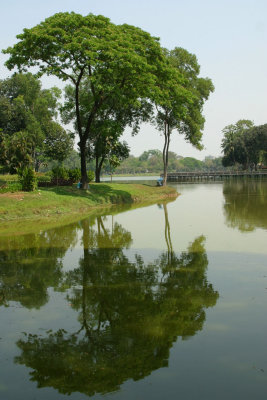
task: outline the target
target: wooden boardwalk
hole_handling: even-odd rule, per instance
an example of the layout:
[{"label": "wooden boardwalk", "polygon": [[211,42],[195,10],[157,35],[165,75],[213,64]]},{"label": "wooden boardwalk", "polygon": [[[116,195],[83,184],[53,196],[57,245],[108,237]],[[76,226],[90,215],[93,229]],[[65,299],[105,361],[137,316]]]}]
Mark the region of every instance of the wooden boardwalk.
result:
[{"label": "wooden boardwalk", "polygon": [[258,179],[263,178],[267,178],[267,170],[260,170],[258,171],[251,171],[253,172],[245,171],[230,172],[226,171],[216,171],[212,172],[208,171],[204,172],[204,171],[185,172],[167,173],[167,180],[170,182],[186,181],[207,180],[221,180],[229,178],[236,178],[241,177],[256,178]]}]

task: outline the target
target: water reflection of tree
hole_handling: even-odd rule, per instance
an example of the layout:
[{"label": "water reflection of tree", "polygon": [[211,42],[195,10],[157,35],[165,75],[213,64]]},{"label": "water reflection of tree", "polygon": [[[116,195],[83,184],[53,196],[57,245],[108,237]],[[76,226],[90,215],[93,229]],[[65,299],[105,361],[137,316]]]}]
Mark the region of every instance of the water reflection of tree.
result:
[{"label": "water reflection of tree", "polygon": [[233,228],[237,228],[242,231],[252,231],[258,227],[266,229],[267,227],[267,181],[257,181],[239,180],[237,181],[224,182],[223,191],[225,201],[224,208],[224,212],[228,226]]},{"label": "water reflection of tree", "polygon": [[202,328],[205,317],[205,307],[214,306],[219,295],[207,281],[205,273],[208,262],[204,247],[204,237],[199,237],[179,256],[174,254],[171,244],[167,252],[162,253],[157,260],[146,265],[140,255],[136,254],[134,261],[130,261],[123,250],[131,244],[131,235],[118,224],[114,225],[112,231],[105,228],[102,217],[98,217],[96,224],[97,230],[93,229],[88,220],[82,221],[84,254],[80,260],[79,267],[67,273],[63,285],[73,289],[68,293],[67,300],[78,313],[81,327],[77,332],[67,332],[63,330],[48,332],[46,337],[30,335],[17,343],[22,352],[16,362],[32,368],[31,379],[37,381],[39,387],[53,387],[64,393],[69,394],[77,390],[91,396],[97,393],[105,393],[117,390],[124,381],[131,378],[137,380],[147,376],[154,370],[168,365],[169,351],[177,337],[185,338],[193,335]]},{"label": "water reflection of tree", "polygon": [[76,230],[77,226],[72,224],[67,226],[62,227],[38,234],[30,234],[22,236],[17,236],[1,238],[0,263],[0,305],[9,305],[10,301],[15,301],[28,308],[39,308],[45,304],[48,300],[48,296],[47,287],[58,287],[62,278],[62,258],[70,246],[75,244],[77,235]]}]

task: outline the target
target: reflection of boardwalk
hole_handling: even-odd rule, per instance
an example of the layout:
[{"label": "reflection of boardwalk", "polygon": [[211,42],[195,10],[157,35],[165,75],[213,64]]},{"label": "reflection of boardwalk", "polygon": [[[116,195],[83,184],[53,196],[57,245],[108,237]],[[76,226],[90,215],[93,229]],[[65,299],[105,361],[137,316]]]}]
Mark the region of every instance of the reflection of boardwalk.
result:
[{"label": "reflection of boardwalk", "polygon": [[233,172],[223,171],[207,172],[201,171],[189,172],[185,172],[167,173],[167,180],[175,182],[180,181],[206,180],[221,180],[227,178],[245,177],[254,178],[267,178],[267,170],[263,171],[254,171],[250,172],[246,171],[239,171]]}]

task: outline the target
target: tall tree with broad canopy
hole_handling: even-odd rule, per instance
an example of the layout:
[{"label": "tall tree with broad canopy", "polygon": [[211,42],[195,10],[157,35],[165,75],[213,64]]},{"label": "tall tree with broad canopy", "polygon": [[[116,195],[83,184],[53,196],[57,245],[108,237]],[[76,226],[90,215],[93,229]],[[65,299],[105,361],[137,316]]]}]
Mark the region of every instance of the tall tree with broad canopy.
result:
[{"label": "tall tree with broad canopy", "polygon": [[209,78],[201,78],[198,76],[200,72],[200,68],[195,55],[191,54],[186,50],[177,46],[175,49],[170,51],[165,49],[165,53],[167,60],[166,67],[161,70],[162,74],[158,74],[158,91],[154,100],[155,105],[157,112],[155,120],[157,128],[164,134],[163,162],[164,166],[164,172],[163,185],[166,185],[167,179],[168,158],[171,133],[175,130],[184,135],[186,140],[198,149],[202,149],[201,140],[205,120],[202,113],[204,103],[215,88]]},{"label": "tall tree with broad canopy", "polygon": [[[16,67],[20,70],[25,70],[30,67],[38,67],[40,75],[44,74],[53,75],[64,81],[73,84],[75,91],[75,116],[78,135],[81,160],[82,187],[85,189],[89,186],[86,169],[86,150],[87,142],[90,138],[92,125],[98,116],[106,107],[129,108],[129,105],[138,106],[140,99],[149,97],[156,80],[157,66],[161,64],[163,57],[159,41],[140,29],[129,25],[114,25],[108,18],[91,14],[84,16],[72,12],[53,15],[31,29],[24,29],[23,33],[16,37],[20,40],[13,46],[3,51],[11,56],[5,65],[10,69]],[[88,95],[88,106],[85,121],[81,115],[80,88],[85,78],[90,83],[90,91]]]}]

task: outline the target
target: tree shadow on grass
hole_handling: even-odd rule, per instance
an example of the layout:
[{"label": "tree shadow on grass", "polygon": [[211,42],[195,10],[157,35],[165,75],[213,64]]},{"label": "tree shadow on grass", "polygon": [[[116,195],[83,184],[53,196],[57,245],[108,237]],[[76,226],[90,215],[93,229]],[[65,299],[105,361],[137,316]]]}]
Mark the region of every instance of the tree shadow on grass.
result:
[{"label": "tree shadow on grass", "polygon": [[70,187],[58,186],[46,188],[42,188],[43,191],[52,192],[57,194],[62,195],[81,198],[87,198],[92,201],[96,203],[104,203],[109,202],[113,204],[120,203],[133,203],[134,200],[129,192],[119,189],[115,189],[105,184],[98,184],[96,185],[90,185],[88,190],[82,190],[75,187]]}]

